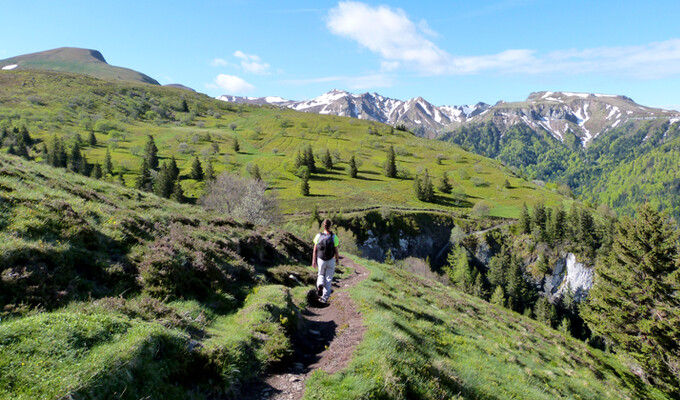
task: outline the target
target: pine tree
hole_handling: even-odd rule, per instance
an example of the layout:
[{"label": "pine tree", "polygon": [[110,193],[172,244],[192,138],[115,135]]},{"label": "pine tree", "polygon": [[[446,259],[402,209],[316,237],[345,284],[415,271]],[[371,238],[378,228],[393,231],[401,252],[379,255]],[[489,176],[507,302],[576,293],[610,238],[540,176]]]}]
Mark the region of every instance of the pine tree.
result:
[{"label": "pine tree", "polygon": [[502,246],[500,252],[491,258],[489,265],[489,270],[487,273],[487,278],[492,287],[500,286],[501,287],[505,287],[507,282],[506,274],[510,267],[511,260],[509,252],[506,246]]},{"label": "pine tree", "polygon": [[441,178],[438,187],[438,189],[441,193],[450,194],[453,188],[449,180],[448,174],[445,171]]},{"label": "pine tree", "polygon": [[484,283],[483,276],[481,273],[477,273],[476,276],[474,285],[472,290],[472,294],[477,297],[484,299],[487,299],[488,294],[485,287]]},{"label": "pine tree", "polygon": [[313,174],[317,172],[314,155],[313,152],[311,145],[308,145],[306,149],[305,150],[304,159],[306,164],[309,169],[310,173]]},{"label": "pine tree", "polygon": [[466,293],[471,294],[474,288],[475,278],[472,265],[470,265],[466,250],[461,246],[455,246],[453,250],[447,258],[448,266],[445,268],[454,286]]},{"label": "pine tree", "polygon": [[70,155],[68,159],[68,170],[74,172],[81,172],[82,164],[81,166],[82,160],[82,155],[80,149],[80,145],[78,141],[75,141],[71,149]]},{"label": "pine tree", "polygon": [[94,146],[97,144],[97,140],[95,134],[93,130],[89,131],[88,142],[90,146]]},{"label": "pine tree", "polygon": [[[206,167],[204,172],[205,174],[205,180],[206,182],[210,182],[214,180],[215,178],[215,172],[211,162],[210,161],[206,161]],[[258,173],[259,175],[259,170]]]},{"label": "pine tree", "polygon": [[161,167],[157,178],[154,184],[154,193],[160,197],[169,198],[173,191],[175,185],[175,181],[172,176],[172,172],[169,161],[165,161]]},{"label": "pine tree", "polygon": [[174,155],[173,155],[170,160],[170,164],[169,164],[171,175],[173,181],[178,180],[180,172],[180,171],[177,165]]},{"label": "pine tree", "polygon": [[[151,175],[150,168],[148,162],[146,158],[144,158],[141,165],[139,174],[137,178],[136,185],[135,187],[140,190],[151,192],[153,183]],[[122,171],[121,174],[122,177]]]},{"label": "pine tree", "polygon": [[384,166],[384,172],[386,177],[393,178],[397,177],[396,157],[395,155],[394,148],[391,144],[387,153],[387,157]]},{"label": "pine tree", "polygon": [[159,163],[157,154],[158,150],[155,144],[155,142],[152,136],[148,134],[148,138],[145,149],[145,155],[144,157],[147,161],[149,168],[154,170],[158,169]]},{"label": "pine tree", "polygon": [[430,178],[428,170],[426,169],[421,183],[422,201],[427,202],[434,202],[435,198],[434,190],[432,182]]},{"label": "pine tree", "polygon": [[240,149],[240,145],[237,138],[234,138],[233,142],[232,143],[232,149],[233,149],[235,153],[239,153]]},{"label": "pine tree", "polygon": [[26,146],[22,144],[19,144],[16,149],[15,154],[25,159],[30,159],[30,157]]},{"label": "pine tree", "polygon": [[302,152],[298,150],[297,155],[295,161],[295,170],[298,170],[301,166],[306,165],[306,161],[304,156]]},{"label": "pine tree", "polygon": [[21,145],[26,146],[30,146],[33,144],[33,140],[30,135],[26,127],[24,126],[23,125],[19,132],[18,139],[18,143]]},{"label": "pine tree", "polygon": [[184,99],[183,98],[180,107],[180,111],[183,112],[189,112],[189,109],[187,101]]},{"label": "pine tree", "polygon": [[16,155],[16,150],[13,143],[11,143],[8,148],[7,154],[14,155]]},{"label": "pine tree", "polygon": [[531,302],[531,291],[528,284],[524,278],[524,270],[521,260],[513,257],[510,263],[510,267],[506,275],[507,283],[506,288],[508,300],[508,308],[521,313]]},{"label": "pine tree", "polygon": [[553,327],[557,317],[556,311],[554,306],[549,301],[547,297],[541,296],[536,303],[534,307],[534,314],[537,321],[541,322],[550,327]]},{"label": "pine tree", "polygon": [[421,179],[419,176],[415,176],[413,182],[413,187],[414,193],[417,199],[422,201],[423,199],[423,191]]},{"label": "pine tree", "polygon": [[204,173],[202,168],[201,163],[198,157],[195,157],[195,158],[192,164],[190,176],[193,179],[197,181],[203,181],[204,177]]},{"label": "pine tree", "polygon": [[502,287],[497,285],[494,291],[490,300],[491,304],[493,304],[501,307],[505,307],[506,304],[505,299],[505,294]]},{"label": "pine tree", "polygon": [[358,169],[356,164],[355,157],[356,156],[352,155],[349,162],[349,174],[351,178],[357,178],[358,174]]},{"label": "pine tree", "polygon": [[662,385],[674,396],[680,395],[680,372],[677,367],[680,363],[680,316],[678,309],[680,305],[680,251],[678,247],[678,233],[666,215],[655,211],[648,205],[642,205],[637,210],[637,217],[633,220],[625,216],[618,226],[612,250],[606,260],[596,265],[594,285],[589,293],[588,302],[582,314],[584,319],[595,333],[603,337],[635,359],[655,383]]},{"label": "pine tree", "polygon": [[118,179],[121,186],[126,186],[126,183],[123,172],[121,171],[118,175]]},{"label": "pine tree", "polygon": [[522,212],[521,212],[518,224],[520,234],[529,234],[531,231],[531,220],[528,209],[526,205],[526,203],[523,204]]},{"label": "pine tree", "polygon": [[104,161],[103,171],[104,175],[113,174],[113,166],[111,157],[109,149],[107,148]]},{"label": "pine tree", "polygon": [[302,196],[309,196],[310,192],[309,177],[309,175],[303,175],[301,179],[300,192]]},{"label": "pine tree", "polygon": [[534,206],[531,223],[532,223],[532,231],[537,241],[546,241],[547,233],[546,227],[547,217],[546,211],[545,207],[543,203],[539,203]]},{"label": "pine tree", "polygon": [[95,163],[93,168],[91,176],[96,179],[101,179],[102,177],[102,169],[100,164],[99,163]]},{"label": "pine tree", "polygon": [[174,185],[172,195],[171,193],[170,199],[179,203],[185,203],[187,199],[186,198],[183,190],[179,180],[176,180]]},{"label": "pine tree", "polygon": [[333,163],[331,155],[329,149],[326,149],[325,156],[324,154],[323,160],[324,168],[329,171],[333,169]]}]

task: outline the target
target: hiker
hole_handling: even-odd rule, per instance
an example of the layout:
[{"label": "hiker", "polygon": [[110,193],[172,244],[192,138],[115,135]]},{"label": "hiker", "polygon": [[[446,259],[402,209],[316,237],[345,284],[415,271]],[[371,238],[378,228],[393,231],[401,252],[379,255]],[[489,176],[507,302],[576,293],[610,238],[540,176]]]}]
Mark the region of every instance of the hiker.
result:
[{"label": "hiker", "polygon": [[339,242],[338,238],[331,230],[331,221],[325,218],[321,225],[323,232],[317,234],[314,239],[314,245],[312,267],[318,268],[317,285],[317,294],[321,303],[327,303],[331,292],[331,286],[336,263],[338,262],[339,256],[338,250]]}]

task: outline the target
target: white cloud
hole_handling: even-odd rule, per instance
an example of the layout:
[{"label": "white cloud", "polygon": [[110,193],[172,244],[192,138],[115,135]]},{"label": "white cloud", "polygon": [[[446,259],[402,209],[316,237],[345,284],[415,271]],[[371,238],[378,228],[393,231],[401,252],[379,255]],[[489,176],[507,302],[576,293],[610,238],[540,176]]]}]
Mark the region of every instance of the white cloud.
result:
[{"label": "white cloud", "polygon": [[255,87],[241,78],[236,76],[224,74],[219,74],[216,78],[213,84],[206,85],[210,88],[220,88],[226,90],[228,94],[239,94],[247,92],[252,91]]},{"label": "white cloud", "polygon": [[210,65],[214,67],[221,66],[227,66],[230,64],[225,60],[220,58],[216,58],[212,61],[211,61]]},{"label": "white cloud", "polygon": [[241,60],[241,66],[244,71],[255,74],[264,75],[269,73],[270,64],[261,61],[260,57],[256,55],[252,55],[246,54],[239,50],[233,53],[233,55]]},{"label": "white cloud", "polygon": [[[469,56],[455,56],[444,50],[426,38],[438,36],[424,20],[415,25],[403,10],[382,6],[372,7],[364,3],[351,1],[343,1],[329,11],[326,23],[327,27],[333,34],[353,40],[381,57],[381,71],[387,72],[403,67],[411,68],[425,75],[450,75],[473,74],[485,71],[500,73],[527,74],[559,73],[570,74],[603,74],[628,76],[641,79],[653,79],[680,74],[680,39],[673,39],[636,46],[607,47],[577,50],[564,50],[543,54],[531,49],[509,49],[496,54]],[[502,8],[526,4],[525,0],[507,0],[493,5]]]}]

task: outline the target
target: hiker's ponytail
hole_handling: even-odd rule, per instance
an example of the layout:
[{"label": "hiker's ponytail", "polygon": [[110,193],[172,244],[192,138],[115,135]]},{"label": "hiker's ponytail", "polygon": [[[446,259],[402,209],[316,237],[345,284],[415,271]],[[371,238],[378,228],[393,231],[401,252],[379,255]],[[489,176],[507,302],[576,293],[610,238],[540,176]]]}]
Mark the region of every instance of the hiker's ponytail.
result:
[{"label": "hiker's ponytail", "polygon": [[329,219],[324,219],[322,222],[321,226],[323,230],[328,231],[332,236],[333,232],[331,231],[332,223]]}]

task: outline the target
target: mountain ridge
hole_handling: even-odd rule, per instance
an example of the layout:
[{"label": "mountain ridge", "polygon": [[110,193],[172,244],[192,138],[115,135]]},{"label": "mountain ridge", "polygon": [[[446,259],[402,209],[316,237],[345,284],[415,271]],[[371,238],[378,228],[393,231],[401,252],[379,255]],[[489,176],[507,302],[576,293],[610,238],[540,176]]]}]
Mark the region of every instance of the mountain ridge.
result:
[{"label": "mountain ridge", "polygon": [[453,105],[435,106],[421,97],[415,97],[406,101],[388,98],[376,93],[353,94],[342,90],[334,89],[310,100],[296,101],[275,97],[245,97],[222,95],[216,99],[230,102],[246,104],[267,104],[291,108],[298,111],[345,116],[376,121],[392,125],[404,125],[421,137],[437,138],[461,126],[492,121],[504,131],[516,124],[523,123],[535,131],[544,130],[562,143],[566,133],[570,132],[579,137],[584,148],[602,133],[632,121],[654,118],[680,119],[680,112],[639,105],[627,96],[590,93],[543,91],[531,93],[523,102],[506,102],[502,100],[493,105],[480,102],[473,106],[463,105],[457,106]]}]

